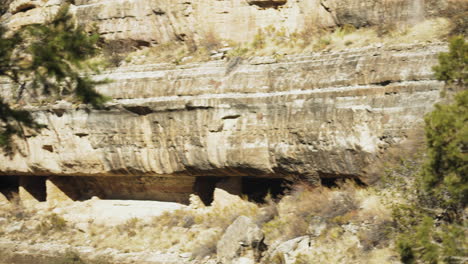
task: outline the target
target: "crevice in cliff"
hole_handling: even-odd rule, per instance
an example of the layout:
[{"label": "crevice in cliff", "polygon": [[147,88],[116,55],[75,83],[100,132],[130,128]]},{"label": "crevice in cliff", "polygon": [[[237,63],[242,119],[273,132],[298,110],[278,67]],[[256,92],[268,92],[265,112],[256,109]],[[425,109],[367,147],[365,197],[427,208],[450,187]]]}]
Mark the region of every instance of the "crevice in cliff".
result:
[{"label": "crevice in cliff", "polygon": [[200,110],[214,109],[214,107],[210,106],[196,106],[189,103],[185,105],[186,110],[189,110],[187,111],[202,109]]},{"label": "crevice in cliff", "polygon": [[142,106],[125,106],[124,108],[129,111],[138,115],[144,116],[150,114],[154,112],[150,107]]},{"label": "crevice in cliff", "polygon": [[379,82],[375,83],[373,83],[371,84],[382,86],[387,86],[393,83],[394,82],[390,80],[387,80]]},{"label": "crevice in cliff", "polygon": [[26,12],[30,10],[35,9],[37,6],[35,4],[31,3],[26,3],[24,4],[23,4],[19,6],[14,10],[12,12],[13,15],[21,12]]},{"label": "crevice in cliff", "polygon": [[255,5],[262,8],[278,8],[278,7],[286,4],[287,2],[287,0],[248,0],[250,1],[246,1],[251,5]]},{"label": "crevice in cliff", "polygon": [[227,115],[222,117],[221,119],[225,120],[228,119],[236,119],[240,117],[242,115],[238,114],[235,114],[231,115]]},{"label": "crevice in cliff", "polygon": [[326,11],[329,13],[333,12],[332,11],[331,8],[325,5],[326,4],[322,2],[324,1],[320,1],[320,4],[325,10]]}]

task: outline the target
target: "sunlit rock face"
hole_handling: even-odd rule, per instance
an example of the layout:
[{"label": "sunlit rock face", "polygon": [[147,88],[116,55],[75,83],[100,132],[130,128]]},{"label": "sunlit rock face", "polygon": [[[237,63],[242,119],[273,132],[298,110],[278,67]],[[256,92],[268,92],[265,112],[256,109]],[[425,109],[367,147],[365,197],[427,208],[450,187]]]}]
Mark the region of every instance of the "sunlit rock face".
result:
[{"label": "sunlit rock face", "polygon": [[[207,0],[112,0],[75,0],[70,9],[75,13],[79,23],[95,27],[104,38],[111,40],[122,40],[133,41],[138,45],[147,45],[192,39],[198,42],[204,41],[209,36],[240,42],[250,40],[259,30],[271,26],[291,32],[312,31],[321,28],[340,26],[348,24],[358,27],[376,25],[403,23],[415,23],[427,17],[442,13],[452,2],[459,2],[463,0],[337,0],[298,0],[294,1],[280,0],[227,0],[223,1]],[[52,15],[63,0],[51,0],[47,1],[31,0],[14,0],[11,4],[9,9],[11,16],[8,23],[11,28],[17,28],[22,25],[41,22]]]},{"label": "sunlit rock face", "polygon": [[[435,81],[431,67],[437,63],[437,54],[445,49],[445,44],[370,47],[337,52],[326,52],[277,58],[267,57],[244,60],[239,58],[184,65],[163,64],[120,67],[94,77],[98,79],[110,78],[113,82],[97,87],[99,91],[115,99],[104,109],[98,110],[63,101],[45,107],[29,106],[37,120],[48,127],[37,132],[27,131],[25,139],[17,139],[14,155],[0,154],[0,174],[10,178],[4,195],[7,199],[15,188],[23,198],[40,201],[46,195],[56,201],[91,198],[152,199],[187,202],[191,192],[201,194],[204,202],[209,203],[214,187],[228,189],[233,193],[243,192],[245,186],[265,179],[281,187],[283,178],[299,177],[315,182],[329,178],[365,178],[390,147],[406,143],[409,135],[422,124],[422,118],[440,98],[442,83]],[[203,42],[208,37],[236,42],[249,41],[261,30],[272,26],[290,33],[342,26],[349,24],[356,27],[400,23],[415,23],[425,18],[438,15],[453,3],[463,0],[368,0],[270,0],[266,1],[210,0],[185,1],[162,0],[75,0],[70,9],[79,23],[94,27],[105,40],[121,40],[136,46],[146,46],[177,41]],[[0,21],[13,30],[27,24],[40,23],[52,17],[64,1],[14,0]],[[7,82],[0,80],[0,92],[3,98],[11,98],[14,90]],[[39,176],[43,178],[31,180],[28,176]]]},{"label": "sunlit rock face", "polygon": [[299,176],[311,179],[345,177],[363,177],[367,168],[375,163],[388,147],[404,141],[412,129],[421,124],[423,116],[438,101],[442,83],[434,80],[431,67],[437,63],[437,54],[445,49],[445,44],[432,44],[366,48],[337,52],[326,52],[307,55],[287,56],[278,62],[274,58],[262,59],[219,61],[179,66],[165,64],[122,67],[95,77],[113,79],[111,83],[98,87],[99,91],[114,98],[105,110],[96,110],[63,102],[44,108],[31,108],[39,122],[46,124],[48,128],[17,141],[19,149],[13,157],[0,155],[0,170],[2,174],[21,175],[126,176],[160,176],[165,177],[224,176],[275,177]]}]

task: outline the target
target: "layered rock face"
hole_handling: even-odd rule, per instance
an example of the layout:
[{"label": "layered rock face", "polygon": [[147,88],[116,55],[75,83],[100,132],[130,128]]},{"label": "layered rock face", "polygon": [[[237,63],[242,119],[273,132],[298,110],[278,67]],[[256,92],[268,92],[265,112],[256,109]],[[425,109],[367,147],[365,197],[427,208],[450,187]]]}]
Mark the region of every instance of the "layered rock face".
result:
[{"label": "layered rock face", "polygon": [[443,84],[433,80],[431,66],[437,63],[437,54],[445,49],[443,43],[425,46],[375,47],[349,51],[295,56],[289,56],[278,62],[271,58],[253,59],[249,61],[233,60],[227,62],[219,61],[181,66],[167,65],[148,65],[118,68],[95,78],[111,78],[111,83],[99,87],[99,91],[116,99],[104,110],[95,110],[62,102],[53,106],[53,110],[37,108],[32,109],[38,121],[48,126],[37,134],[18,142],[20,150],[14,157],[0,156],[0,170],[3,174],[22,175],[125,176],[221,176],[284,177],[294,175],[314,179],[330,177],[358,177],[364,175],[364,169],[378,159],[379,154],[391,145],[402,141],[439,99],[439,93]]},{"label": "layered rock face", "polygon": [[[200,42],[213,37],[239,42],[248,41],[261,29],[271,26],[278,28],[283,28],[288,32],[313,31],[319,28],[340,26],[350,24],[357,27],[382,24],[406,23],[414,23],[423,20],[425,16],[438,15],[453,2],[458,2],[462,0],[337,0],[296,0],[262,0],[258,1],[244,0],[227,0],[223,1],[205,0],[178,1],[168,0],[75,0],[72,10],[76,13],[79,23],[96,26],[99,33],[108,40],[130,40],[135,41],[137,45],[147,45],[177,40],[181,41],[190,39]],[[52,14],[63,0],[40,1],[36,0],[14,0],[10,7],[9,27],[14,28],[27,24],[41,22]]]},{"label": "layered rock face", "polygon": [[[329,178],[365,178],[370,167],[377,162],[389,147],[403,142],[437,101],[443,84],[434,80],[431,67],[437,63],[437,54],[445,49],[442,44],[370,47],[339,52],[328,52],[289,56],[280,59],[267,57],[244,60],[240,58],[179,66],[164,64],[121,67],[94,77],[113,80],[97,90],[115,99],[104,109],[98,110],[61,101],[49,107],[30,107],[38,121],[48,126],[37,133],[32,132],[24,139],[17,139],[17,150],[13,156],[0,153],[0,175],[17,176],[8,180],[8,186],[0,189],[7,197],[16,186],[21,196],[42,201],[46,195],[56,200],[78,200],[92,197],[150,199],[187,202],[191,192],[200,193],[205,202],[212,199],[208,193],[218,186],[239,194],[244,187],[256,190],[273,183],[281,186],[281,179],[299,177],[314,182]],[[210,37],[241,42],[251,39],[260,29],[272,26],[294,32],[313,30],[319,27],[333,27],[348,24],[361,26],[390,23],[412,23],[441,12],[454,0],[440,1],[386,0],[379,1],[327,0],[212,1],[126,0],[113,1],[95,0],[76,0],[71,8],[80,23],[95,26],[104,39],[130,41],[138,46],[177,41],[203,42]],[[12,29],[28,24],[42,22],[57,10],[62,1],[13,0],[2,20]],[[8,99],[12,90],[8,83],[0,83],[1,96]],[[271,182],[255,182],[260,178],[271,179]]]}]

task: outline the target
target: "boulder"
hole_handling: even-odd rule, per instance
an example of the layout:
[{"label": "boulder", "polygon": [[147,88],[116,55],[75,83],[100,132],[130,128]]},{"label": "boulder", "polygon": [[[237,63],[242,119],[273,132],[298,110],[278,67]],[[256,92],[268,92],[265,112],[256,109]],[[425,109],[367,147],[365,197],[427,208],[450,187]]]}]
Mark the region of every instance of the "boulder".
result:
[{"label": "boulder", "polygon": [[234,195],[222,189],[216,188],[214,191],[213,197],[214,197],[212,205],[215,208],[221,209],[232,206],[242,204],[240,203],[245,203],[245,201],[241,199],[238,195]]},{"label": "boulder", "polygon": [[287,241],[280,244],[276,247],[272,248],[265,259],[267,261],[262,263],[267,263],[278,256],[283,260],[284,260],[284,264],[292,264],[296,263],[297,257],[302,253],[308,252],[310,249],[310,245],[311,241],[309,236],[302,236]]},{"label": "boulder", "polygon": [[246,259],[242,259],[243,253],[250,250],[257,252],[261,251],[263,248],[263,243],[264,235],[261,229],[249,218],[245,216],[239,216],[227,229],[217,244],[217,255],[218,261],[224,264],[243,263],[249,263]]}]

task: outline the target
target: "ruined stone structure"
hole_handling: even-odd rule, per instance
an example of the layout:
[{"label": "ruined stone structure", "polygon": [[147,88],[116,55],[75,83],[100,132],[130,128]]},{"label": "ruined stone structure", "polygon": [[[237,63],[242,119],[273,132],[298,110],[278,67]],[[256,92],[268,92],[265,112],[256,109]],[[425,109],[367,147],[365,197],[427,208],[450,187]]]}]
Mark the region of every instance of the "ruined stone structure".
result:
[{"label": "ruined stone structure", "polygon": [[[289,56],[281,59],[269,58],[236,59],[178,66],[169,64],[131,66],[114,69],[94,77],[98,79],[110,78],[113,82],[97,87],[99,91],[115,99],[104,110],[98,110],[62,101],[48,107],[29,107],[39,121],[48,127],[17,141],[19,149],[14,156],[0,154],[0,174],[3,182],[2,192],[7,199],[16,187],[22,198],[32,201],[54,201],[87,199],[93,197],[127,199],[148,199],[187,202],[191,193],[209,193],[216,186],[238,193],[248,189],[255,196],[255,191],[266,192],[271,187],[279,188],[283,179],[298,177],[312,181],[340,178],[365,178],[368,170],[390,146],[404,142],[410,131],[422,123],[422,118],[440,98],[441,83],[434,80],[431,67],[437,63],[437,54],[446,49],[444,43],[376,47],[375,46],[339,52],[328,52]],[[314,25],[333,26],[350,23],[358,26],[379,23],[380,14],[371,11],[370,5],[383,5],[391,9],[387,13],[393,21],[408,20],[413,1],[337,1],[166,1],[160,0],[118,1],[76,0],[75,12],[81,23],[96,22],[103,37],[110,39],[129,39],[145,45],[192,37],[199,40],[208,29],[225,38],[242,40],[254,34],[259,28],[273,24],[293,30],[301,29],[310,20]],[[59,1],[22,1],[13,2],[6,18],[11,28],[43,19],[48,10],[56,8]],[[448,3],[445,1],[425,1],[428,15]],[[2,85],[3,97],[8,97],[8,83]],[[211,200],[208,194],[203,201]]]}]

